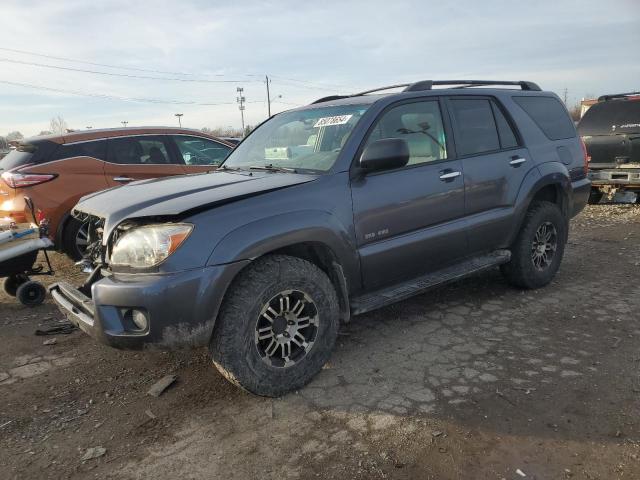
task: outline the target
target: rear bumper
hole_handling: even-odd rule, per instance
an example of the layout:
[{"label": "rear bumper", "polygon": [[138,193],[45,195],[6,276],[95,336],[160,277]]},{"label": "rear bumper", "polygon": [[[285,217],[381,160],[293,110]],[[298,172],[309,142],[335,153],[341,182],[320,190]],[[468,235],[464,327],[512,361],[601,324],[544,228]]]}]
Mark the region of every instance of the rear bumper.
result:
[{"label": "rear bumper", "polygon": [[593,170],[589,172],[589,177],[594,187],[609,185],[629,187],[632,188],[640,188],[640,169],[630,169],[626,170],[620,169],[611,169],[609,170]]},{"label": "rear bumper", "polygon": [[591,182],[588,177],[583,179],[574,181],[572,183],[572,196],[571,217],[573,217],[580,213],[584,208],[587,205],[589,196],[591,189]]},{"label": "rear bumper", "polygon": [[[164,348],[174,348],[206,345],[210,339],[217,313],[228,284],[248,261],[162,275],[129,275],[117,277],[113,275],[96,281],[91,287],[91,299],[66,281],[50,285],[49,291],[62,312],[83,331],[102,343],[121,349],[137,349],[149,346]],[[147,328],[139,329],[130,318],[133,310],[140,312],[147,318]]]}]

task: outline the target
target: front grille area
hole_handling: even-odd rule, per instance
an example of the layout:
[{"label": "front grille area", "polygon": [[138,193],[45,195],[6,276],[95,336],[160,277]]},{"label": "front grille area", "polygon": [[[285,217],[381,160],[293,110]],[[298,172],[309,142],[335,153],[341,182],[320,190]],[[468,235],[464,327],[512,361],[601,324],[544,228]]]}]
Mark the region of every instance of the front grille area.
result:
[{"label": "front grille area", "polygon": [[80,221],[87,224],[88,242],[84,256],[84,261],[90,261],[93,266],[101,265],[105,262],[106,249],[103,245],[103,235],[104,219],[100,217],[88,214],[79,210],[73,210],[73,216]]}]

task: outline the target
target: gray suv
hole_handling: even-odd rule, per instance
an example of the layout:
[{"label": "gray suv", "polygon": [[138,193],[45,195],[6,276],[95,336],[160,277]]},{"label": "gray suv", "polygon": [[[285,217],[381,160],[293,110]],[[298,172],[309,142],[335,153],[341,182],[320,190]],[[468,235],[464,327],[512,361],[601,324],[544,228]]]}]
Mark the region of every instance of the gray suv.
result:
[{"label": "gray suv", "polygon": [[[313,104],[273,116],[245,138],[216,172],[136,182],[82,198],[73,213],[90,227],[86,261],[94,270],[80,288],[60,281],[49,288],[55,300],[72,321],[97,340],[118,348],[169,347],[208,345],[215,365],[230,381],[255,394],[275,396],[303,387],[330,358],[340,322],[471,274],[499,266],[508,282],[523,289],[547,286],[558,270],[567,240],[569,220],[585,206],[590,190],[584,149],[566,110],[555,94],[541,91],[534,82],[456,81],[427,81],[320,99]],[[403,91],[382,94],[393,88]]]}]

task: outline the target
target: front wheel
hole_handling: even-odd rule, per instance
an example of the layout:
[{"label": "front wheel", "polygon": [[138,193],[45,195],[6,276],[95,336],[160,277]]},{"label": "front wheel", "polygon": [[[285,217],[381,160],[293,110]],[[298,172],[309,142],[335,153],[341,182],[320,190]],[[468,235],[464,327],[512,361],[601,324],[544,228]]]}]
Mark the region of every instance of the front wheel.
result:
[{"label": "front wheel", "polygon": [[258,259],[243,271],[230,287],[219,314],[210,345],[210,349],[214,364],[223,375],[233,383],[252,393],[265,396],[279,396],[303,386],[311,380],[328,360],[336,340],[339,323],[338,299],[334,287],[326,274],[315,265],[299,258],[281,255],[274,255]]},{"label": "front wheel", "polygon": [[82,259],[88,245],[88,227],[87,223],[83,223],[72,217],[70,217],[66,224],[63,232],[62,245],[63,250],[72,260],[77,261]]},{"label": "front wheel", "polygon": [[512,256],[510,262],[502,266],[501,270],[508,282],[517,287],[530,289],[542,287],[550,283],[558,270],[561,262],[567,237],[568,227],[568,221],[556,204],[547,201],[534,203],[527,213],[519,234],[511,249]]}]

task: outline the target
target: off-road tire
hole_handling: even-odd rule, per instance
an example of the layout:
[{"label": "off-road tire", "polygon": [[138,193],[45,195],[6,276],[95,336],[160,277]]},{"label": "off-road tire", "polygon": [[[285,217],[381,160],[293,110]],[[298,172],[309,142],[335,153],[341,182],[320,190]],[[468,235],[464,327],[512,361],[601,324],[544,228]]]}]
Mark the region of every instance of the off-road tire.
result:
[{"label": "off-road tire", "polygon": [[588,204],[599,204],[604,195],[604,193],[596,189],[592,189],[590,192],[588,199]]},{"label": "off-road tire", "polygon": [[46,289],[41,283],[34,281],[28,281],[17,287],[16,297],[23,305],[33,307],[42,304],[46,297]]},{"label": "off-road tire", "polygon": [[18,287],[29,280],[29,277],[23,274],[16,274],[5,278],[3,281],[3,289],[7,295],[15,297],[17,292]]},{"label": "off-road tire", "polygon": [[72,260],[77,261],[81,260],[83,256],[83,252],[79,248],[76,242],[77,235],[83,225],[83,223],[72,217],[70,217],[67,222],[62,233],[62,249],[66,255],[70,257]]},{"label": "off-road tire", "polygon": [[[514,243],[511,247],[511,258],[510,262],[501,266],[502,273],[509,283],[519,288],[532,289],[543,287],[551,282],[559,268],[563,255],[568,233],[568,220],[556,204],[545,201],[532,204],[527,212],[519,233]],[[550,223],[555,227],[557,234],[557,245],[550,263],[545,269],[541,270],[536,268],[532,259],[532,247],[536,233],[540,226],[546,223]]]},{"label": "off-road tire", "polygon": [[[312,379],[329,359],[336,339],[339,326],[339,309],[336,291],[326,274],[314,264],[299,258],[283,255],[269,255],[257,260],[243,270],[229,287],[219,313],[209,347],[213,361],[218,370],[232,383],[254,394],[272,397],[279,396],[302,387]],[[307,293],[314,303],[318,316],[318,324],[314,344],[300,361],[286,368],[278,368],[267,364],[260,355],[256,346],[255,331],[261,310],[274,296],[285,290],[299,290]]]}]

